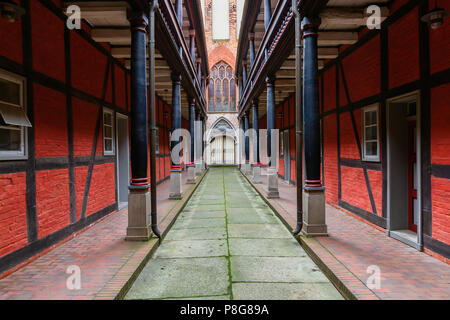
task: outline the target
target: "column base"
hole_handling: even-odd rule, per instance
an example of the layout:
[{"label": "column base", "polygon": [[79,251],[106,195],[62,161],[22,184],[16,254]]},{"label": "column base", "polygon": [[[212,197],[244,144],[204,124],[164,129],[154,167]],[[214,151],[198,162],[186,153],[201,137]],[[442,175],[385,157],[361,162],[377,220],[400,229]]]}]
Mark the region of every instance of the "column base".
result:
[{"label": "column base", "polygon": [[199,163],[196,163],[195,166],[195,173],[196,177],[201,176],[202,172],[202,165],[199,161]]},{"label": "column base", "polygon": [[305,189],[303,192],[303,223],[302,234],[307,237],[328,236],[327,231],[326,219],[325,212],[325,199],[324,188],[316,188],[312,189]]},{"label": "column base", "polygon": [[268,169],[267,172],[267,179],[268,185],[267,194],[267,198],[271,199],[275,198],[279,198],[278,180],[278,176],[277,171],[272,169]]},{"label": "column base", "polygon": [[169,199],[174,200],[178,200],[182,199],[181,177],[181,172],[176,171],[172,171],[170,177],[170,188]]},{"label": "column base", "polygon": [[252,179],[253,183],[257,184],[261,184],[262,182],[261,171],[261,167],[258,165],[257,165],[253,167],[253,174]]},{"label": "column base", "polygon": [[131,189],[129,194],[128,201],[128,223],[127,232],[125,240],[128,241],[148,241],[151,236],[151,219],[150,215],[151,211],[151,204],[150,193],[147,188],[143,190],[135,189]]},{"label": "column base", "polygon": [[195,167],[193,166],[188,166],[187,174],[188,174],[187,184],[195,184],[196,182]]}]

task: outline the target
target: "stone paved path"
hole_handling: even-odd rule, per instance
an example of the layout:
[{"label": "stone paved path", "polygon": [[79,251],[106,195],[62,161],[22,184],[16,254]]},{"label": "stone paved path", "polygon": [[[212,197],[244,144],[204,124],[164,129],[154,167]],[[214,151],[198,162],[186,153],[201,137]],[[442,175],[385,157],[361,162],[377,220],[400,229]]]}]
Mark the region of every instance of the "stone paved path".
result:
[{"label": "stone paved path", "polygon": [[301,247],[261,198],[235,167],[211,168],[211,169],[183,211],[158,250],[146,266],[128,293],[125,299],[317,299],[342,299],[340,294],[307,255]]}]

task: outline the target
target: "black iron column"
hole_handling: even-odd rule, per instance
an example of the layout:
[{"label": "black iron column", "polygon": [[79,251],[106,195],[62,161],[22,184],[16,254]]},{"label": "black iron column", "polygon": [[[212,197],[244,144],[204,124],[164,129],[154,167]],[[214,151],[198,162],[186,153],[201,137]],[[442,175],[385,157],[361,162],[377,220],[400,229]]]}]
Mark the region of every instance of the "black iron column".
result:
[{"label": "black iron column", "polygon": [[195,67],[196,62],[195,51],[195,31],[196,30],[192,29],[189,31],[190,39],[190,54],[192,61]]},{"label": "black iron column", "polygon": [[175,9],[178,21],[181,28],[182,28],[183,24],[183,0],[175,0]]},{"label": "black iron column", "polygon": [[243,61],[242,72],[242,76],[243,86],[244,90],[247,84],[247,66],[246,61]]},{"label": "black iron column", "polygon": [[317,30],[320,23],[318,19],[312,19],[305,17],[302,22],[302,27],[304,42],[303,80],[303,114],[304,136],[305,170],[305,188],[311,188],[322,187],[320,172],[321,159],[320,156],[320,118],[319,107],[318,84],[317,38]]},{"label": "black iron column", "polygon": [[265,29],[267,30],[270,23],[271,17],[272,17],[271,0],[264,0],[264,15]]},{"label": "black iron column", "polygon": [[252,119],[254,132],[254,165],[258,166],[260,165],[259,150],[259,133],[258,112],[258,100],[254,99],[252,102]]},{"label": "black iron column", "polygon": [[148,189],[149,185],[148,172],[147,174],[148,164],[148,134],[147,88],[146,65],[146,29],[148,21],[143,13],[131,13],[132,17],[130,18],[131,26],[131,112],[131,171],[132,175],[131,182],[131,188],[135,188]]},{"label": "black iron column", "polygon": [[244,116],[244,120],[245,132],[246,133],[245,138],[245,157],[246,165],[249,165],[250,161],[249,162],[250,158],[249,146],[250,142],[249,131],[249,116],[248,112],[245,112]]},{"label": "black iron column", "polygon": [[[177,130],[181,129],[181,76],[176,74],[172,74],[172,83],[173,81],[172,89],[173,87],[172,96],[172,134]],[[181,172],[180,158],[179,153],[175,154],[172,154],[172,161],[171,172]],[[175,150],[180,142],[180,137],[175,141],[171,139],[171,150]]]},{"label": "black iron column", "polygon": [[249,37],[249,48],[250,64],[250,68],[254,66],[253,65],[255,60],[255,52],[254,37],[254,33],[251,33]]},{"label": "black iron column", "polygon": [[275,81],[273,77],[266,77],[267,95],[267,150],[268,164],[268,168],[274,168],[275,164],[275,159],[272,159],[272,132],[275,128]]},{"label": "black iron column", "polygon": [[190,146],[191,144],[190,151],[190,166],[194,166],[195,164],[194,150],[195,142],[195,99],[191,99],[190,101],[189,108],[189,122],[190,142]]},{"label": "black iron column", "polygon": [[239,100],[241,100],[243,95],[243,88],[242,77],[240,77],[238,78],[239,90]]}]

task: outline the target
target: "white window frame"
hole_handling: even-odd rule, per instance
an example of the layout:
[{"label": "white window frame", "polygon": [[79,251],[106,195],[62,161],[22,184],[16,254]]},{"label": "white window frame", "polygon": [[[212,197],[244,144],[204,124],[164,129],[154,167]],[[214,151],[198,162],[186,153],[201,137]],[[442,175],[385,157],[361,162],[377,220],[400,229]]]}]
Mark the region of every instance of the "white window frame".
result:
[{"label": "white window frame", "polygon": [[[113,110],[107,108],[103,108],[102,126],[103,128],[103,154],[106,155],[115,155],[115,115]],[[109,127],[109,125],[106,125],[104,121],[105,114],[110,114],[111,116],[111,126],[112,137],[110,138],[106,138],[105,135],[105,131],[106,127]],[[113,140],[112,141],[112,151],[106,150],[106,145],[105,140],[109,139]]]},{"label": "white window frame", "polygon": [[[4,129],[20,131],[21,141],[21,147],[19,151],[0,151],[0,160],[23,160],[28,158],[27,141],[27,128],[23,126],[14,126],[10,125],[2,126],[0,124],[0,128]],[[25,96],[26,90],[26,79],[20,76],[6,71],[0,68],[0,78],[20,85],[20,100],[19,105],[13,104],[6,102],[0,100],[0,103],[11,106],[23,109],[26,113],[27,110],[26,105],[26,100]]]},{"label": "white window frame", "polygon": [[[380,129],[379,124],[380,126],[379,113],[379,104],[376,104],[362,108],[361,114],[362,118],[361,122],[362,132],[361,136],[362,136],[361,142],[362,156],[362,161],[379,162],[380,160]],[[365,112],[371,112],[375,111],[376,112],[376,121],[377,119],[376,125],[377,131],[376,129],[377,135],[376,141],[377,145],[377,153],[375,156],[371,155],[366,155],[366,142],[376,142],[373,140],[367,141],[365,136],[366,128],[367,127],[365,121]],[[369,126],[375,126],[374,124]]]}]

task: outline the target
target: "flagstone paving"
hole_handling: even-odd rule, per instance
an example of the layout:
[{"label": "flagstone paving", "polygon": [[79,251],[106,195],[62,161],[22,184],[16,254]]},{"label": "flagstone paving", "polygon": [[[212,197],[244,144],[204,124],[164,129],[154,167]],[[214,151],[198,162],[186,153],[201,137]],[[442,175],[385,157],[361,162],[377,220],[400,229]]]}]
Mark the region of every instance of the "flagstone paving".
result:
[{"label": "flagstone paving", "polygon": [[318,268],[271,210],[235,167],[217,167],[210,170],[182,212],[153,257],[145,267],[124,299],[284,299],[343,299],[337,290]]}]

